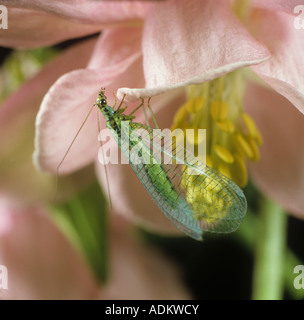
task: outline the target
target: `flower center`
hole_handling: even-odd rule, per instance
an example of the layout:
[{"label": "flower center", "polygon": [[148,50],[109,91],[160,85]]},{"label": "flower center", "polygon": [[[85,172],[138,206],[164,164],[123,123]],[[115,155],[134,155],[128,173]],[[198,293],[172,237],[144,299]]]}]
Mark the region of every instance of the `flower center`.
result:
[{"label": "flower center", "polygon": [[[237,183],[240,187],[244,187],[248,181],[248,176],[246,166],[246,159],[256,162],[259,158],[259,147],[262,142],[262,137],[253,120],[249,115],[244,112],[242,103],[245,85],[242,70],[239,70],[203,84],[188,87],[188,99],[186,103],[180,107],[174,118],[172,129],[180,128],[184,131],[190,128],[195,130],[200,129],[206,129],[206,164],[210,167],[220,172],[230,179]],[[193,143],[198,144],[198,140]]]}]

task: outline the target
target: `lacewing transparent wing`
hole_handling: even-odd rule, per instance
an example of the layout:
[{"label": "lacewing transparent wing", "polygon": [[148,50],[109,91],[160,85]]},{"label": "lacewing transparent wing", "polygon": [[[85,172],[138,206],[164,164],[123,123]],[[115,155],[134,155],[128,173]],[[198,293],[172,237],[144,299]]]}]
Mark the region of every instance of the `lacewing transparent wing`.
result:
[{"label": "lacewing transparent wing", "polygon": [[[123,153],[129,157],[130,164],[139,179],[160,209],[171,222],[188,235],[194,239],[201,240],[204,232],[228,233],[236,230],[245,216],[247,208],[246,198],[241,190],[235,183],[218,172],[210,168],[183,147],[174,141],[174,147],[167,148],[164,143],[164,137],[168,142],[173,139],[163,133],[158,135],[151,128],[138,123],[131,123],[130,147],[127,151],[127,144],[120,144]],[[131,150],[135,153],[139,153],[140,157],[134,161],[130,155]],[[164,164],[164,156],[171,157],[173,161],[169,164]],[[150,135],[142,135],[142,129],[146,130]]]},{"label": "lacewing transparent wing", "polygon": [[[122,109],[115,110],[106,104],[106,99],[102,90],[96,102],[96,104],[107,120],[106,125],[111,131],[120,148],[128,159],[133,170],[154,201],[166,217],[177,227],[189,236],[197,240],[201,240],[204,232],[228,233],[236,230],[246,214],[247,206],[246,198],[241,190],[235,183],[218,172],[208,167],[183,147],[174,141],[170,148],[163,143],[163,138],[172,139],[164,134],[155,134],[152,128],[133,121],[133,117],[124,114]],[[163,160],[165,156],[173,159],[172,163],[166,164]],[[122,121],[129,121],[130,127],[122,126]],[[141,134],[144,129],[147,135]]]}]

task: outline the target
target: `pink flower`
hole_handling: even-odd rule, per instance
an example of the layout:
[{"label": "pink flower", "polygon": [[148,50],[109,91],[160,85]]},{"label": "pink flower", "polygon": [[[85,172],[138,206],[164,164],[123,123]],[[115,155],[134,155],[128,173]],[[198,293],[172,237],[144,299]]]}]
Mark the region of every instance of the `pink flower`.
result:
[{"label": "pink flower", "polygon": [[[258,122],[264,141],[260,161],[251,167],[252,178],[263,191],[297,216],[303,216],[303,201],[299,193],[302,183],[302,159],[297,142],[300,135],[302,118],[292,106],[303,112],[303,98],[304,88],[303,75],[304,67],[301,55],[303,48],[303,33],[293,27],[293,9],[298,1],[263,1],[251,1],[244,18],[239,2],[207,0],[203,1],[196,0],[186,1],[170,0],[157,3],[140,3],[135,9],[135,3],[122,3],[114,9],[115,3],[95,2],[86,7],[84,1],[76,1],[69,7],[58,1],[30,1],[22,6],[30,11],[21,11],[36,16],[37,25],[42,18],[56,22],[56,29],[52,29],[53,24],[43,23],[44,32],[35,30],[35,25],[28,25],[27,38],[21,39],[17,35],[17,20],[13,18],[20,10],[12,9],[12,27],[7,34],[7,38],[0,39],[2,44],[27,47],[54,43],[70,37],[92,33],[114,24],[118,27],[105,29],[99,38],[82,44],[86,54],[91,55],[88,63],[78,63],[79,57],[75,50],[75,70],[60,77],[45,96],[36,123],[37,128],[35,161],[41,169],[54,173],[93,102],[100,87],[106,87],[110,106],[115,101],[111,93],[117,90],[120,97],[126,92],[129,99],[167,93],[152,100],[156,115],[160,115],[160,127],[171,126],[173,115],[184,100],[184,86],[206,82],[243,68],[248,67],[268,85],[267,89],[253,81],[249,83],[244,106]],[[109,165],[110,187],[115,211],[161,231],[172,232],[172,228],[152,202],[128,166]],[[61,173],[71,172],[95,161],[98,148],[96,118],[92,116],[86,124],[61,168]],[[289,130],[282,131],[287,118],[283,109],[293,122]],[[97,163],[96,170],[100,181],[104,183],[103,169]],[[275,149],[274,137],[279,137],[280,145]],[[270,114],[275,102],[278,110]],[[138,114],[137,121],[143,120],[143,115]],[[16,2],[3,1],[7,6]],[[136,105],[129,103],[129,111]],[[267,106],[260,110],[266,100]],[[236,2],[236,10],[231,9]],[[269,113],[269,121],[264,120]]]},{"label": "pink flower", "polygon": [[[0,171],[1,175],[0,184],[0,194],[16,198],[30,204],[43,204],[48,203],[54,198],[54,179],[36,170],[32,162],[32,155],[34,147],[35,129],[35,118],[44,95],[53,82],[64,72],[69,72],[78,66],[71,58],[77,52],[79,63],[86,63],[89,54],[86,53],[89,43],[85,49],[81,46],[74,48],[73,52],[68,51],[50,63],[37,75],[32,78],[15,93],[9,97],[1,104],[0,117],[0,130],[1,134],[0,145]],[[76,187],[80,187],[91,181],[92,177],[88,178],[82,185],[83,176]],[[62,195],[61,199],[68,195]],[[62,181],[63,186],[66,181]]]},{"label": "pink flower", "polygon": [[[148,251],[136,241],[135,237],[130,236],[130,231],[128,225],[116,216],[111,223],[110,255],[111,274],[107,285],[99,286],[83,259],[58,230],[48,216],[46,211],[34,206],[21,206],[13,200],[0,196],[0,265],[6,267],[8,275],[7,284],[8,288],[0,291],[0,299],[57,299],[142,299],[190,299],[189,295],[179,279],[178,272],[171,263],[156,251]],[[4,281],[1,276],[1,286]]]},{"label": "pink flower", "polygon": [[[67,72],[86,64],[89,57],[88,47],[95,45],[93,40],[83,45],[77,46],[55,59],[0,106],[0,174],[0,266],[5,266],[8,271],[8,290],[0,290],[0,299],[189,299],[190,295],[180,280],[178,270],[164,257],[156,251],[148,251],[131,233],[130,227],[115,214],[111,221],[109,246],[110,258],[110,274],[107,284],[101,286],[80,253],[71,245],[50,219],[50,213],[46,208],[54,196],[55,186],[54,179],[35,170],[31,157],[34,146],[34,121],[42,98],[48,88],[63,72]],[[67,181],[69,186],[73,183],[73,192],[93,181],[94,177],[89,167],[84,174],[77,173],[69,177],[60,179],[61,193],[57,197],[57,201],[71,196],[71,190],[66,190]],[[0,281],[2,286],[2,271],[0,267]],[[71,58],[77,53],[77,62]]]}]

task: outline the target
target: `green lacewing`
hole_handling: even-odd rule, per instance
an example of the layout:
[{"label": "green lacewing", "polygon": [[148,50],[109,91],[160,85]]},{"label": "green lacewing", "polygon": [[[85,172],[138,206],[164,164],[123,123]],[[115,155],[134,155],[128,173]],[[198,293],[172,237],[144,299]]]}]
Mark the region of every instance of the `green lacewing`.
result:
[{"label": "green lacewing", "polygon": [[[235,231],[238,227],[246,214],[247,206],[246,199],[241,189],[232,181],[206,165],[183,147],[175,142],[173,147],[174,153],[168,151],[162,143],[156,143],[149,138],[142,138],[140,147],[141,161],[129,159],[129,163],[140,181],[164,215],[178,228],[192,238],[202,240],[203,232],[227,233]],[[121,108],[122,103],[116,110],[108,105],[104,90],[100,90],[98,97],[95,103],[105,118],[107,127],[111,132],[122,152],[129,155],[130,150],[138,144],[138,139],[134,139],[134,133],[141,129],[147,130],[152,137],[153,130],[150,126],[135,122],[134,110],[129,116],[124,113],[127,108]],[[172,164],[166,164],[161,161],[163,155],[174,157]],[[122,121],[130,121],[129,132],[123,132]],[[158,152],[151,155],[151,146],[159,148]],[[122,143],[122,135],[129,137],[127,143]],[[156,139],[162,140],[162,136],[156,135]],[[179,164],[186,158],[183,165]],[[149,159],[153,161],[142,161]]]}]

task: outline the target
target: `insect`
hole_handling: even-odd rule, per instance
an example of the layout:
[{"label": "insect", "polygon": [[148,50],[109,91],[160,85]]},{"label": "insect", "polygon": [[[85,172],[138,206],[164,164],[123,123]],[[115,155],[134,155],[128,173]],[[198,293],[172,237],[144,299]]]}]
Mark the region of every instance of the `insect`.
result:
[{"label": "insect", "polygon": [[[154,201],[166,217],[177,227],[189,236],[197,240],[202,240],[203,232],[229,233],[237,229],[246,213],[247,207],[246,199],[242,191],[235,183],[218,172],[210,168],[180,145],[174,143],[174,152],[169,151],[161,141],[163,137],[154,133],[150,126],[135,122],[134,112],[144,105],[142,104],[127,116],[121,102],[117,109],[108,105],[104,90],[100,90],[98,97],[95,104],[100,110],[106,120],[106,126],[111,132],[123,153],[127,154],[136,147],[140,156],[136,161],[129,159],[130,164],[135,173]],[[150,134],[139,141],[133,133],[145,129]],[[165,164],[162,160],[164,155],[174,158],[171,164]],[[129,121],[129,132],[124,132],[123,121]],[[151,153],[152,146],[158,148],[158,152]],[[178,163],[181,158],[186,159],[182,165]],[[123,135],[127,137],[128,142],[122,140]]]}]

